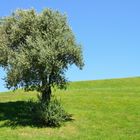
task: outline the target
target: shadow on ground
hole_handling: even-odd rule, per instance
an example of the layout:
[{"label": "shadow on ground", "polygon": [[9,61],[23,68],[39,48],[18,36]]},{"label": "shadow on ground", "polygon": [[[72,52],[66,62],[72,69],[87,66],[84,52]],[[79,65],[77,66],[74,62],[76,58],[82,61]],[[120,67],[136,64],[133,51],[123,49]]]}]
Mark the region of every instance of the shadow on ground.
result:
[{"label": "shadow on ground", "polygon": [[14,102],[6,102],[0,103],[0,121],[4,121],[4,124],[0,125],[0,127],[9,127],[16,128],[18,126],[25,126],[38,127],[42,127],[44,126],[38,123],[36,122],[38,121],[34,121],[32,114],[32,112],[31,107],[35,105],[35,103],[34,102],[24,101],[16,101]]},{"label": "shadow on ground", "polygon": [[0,103],[0,121],[7,121],[2,125],[0,127],[8,126],[15,127],[19,125],[24,126],[31,125],[29,126],[34,126],[35,124],[32,120],[32,115],[31,117],[30,109],[31,103],[26,101],[18,101],[14,102],[8,102]]}]

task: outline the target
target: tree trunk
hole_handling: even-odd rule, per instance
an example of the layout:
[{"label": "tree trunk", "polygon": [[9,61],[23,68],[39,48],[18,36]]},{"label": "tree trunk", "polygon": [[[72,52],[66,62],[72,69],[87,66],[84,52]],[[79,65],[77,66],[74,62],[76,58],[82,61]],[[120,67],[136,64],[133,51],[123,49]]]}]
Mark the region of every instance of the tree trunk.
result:
[{"label": "tree trunk", "polygon": [[42,101],[45,102],[50,102],[51,96],[51,86],[46,86],[42,92]]}]

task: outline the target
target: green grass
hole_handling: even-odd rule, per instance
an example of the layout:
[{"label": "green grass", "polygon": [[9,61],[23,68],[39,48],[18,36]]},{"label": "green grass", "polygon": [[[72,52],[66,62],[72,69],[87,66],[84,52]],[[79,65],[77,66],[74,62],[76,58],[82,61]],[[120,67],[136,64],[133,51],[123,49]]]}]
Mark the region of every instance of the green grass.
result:
[{"label": "green grass", "polygon": [[[62,91],[58,90],[54,91],[57,97],[61,99],[62,103],[65,108],[69,113],[73,114],[73,121],[66,122],[62,127],[58,128],[41,128],[33,126],[29,123],[20,123],[20,122],[24,122],[24,118],[28,122],[28,114],[26,114],[24,109],[27,106],[26,101],[32,98],[36,100],[36,92],[32,92],[26,93],[24,91],[20,90],[15,91],[15,93],[11,92],[0,94],[0,140],[49,140],[140,140],[140,78],[127,78],[125,79],[101,80],[95,81],[75,82],[70,84],[67,90]],[[15,120],[19,121],[14,124]]]}]

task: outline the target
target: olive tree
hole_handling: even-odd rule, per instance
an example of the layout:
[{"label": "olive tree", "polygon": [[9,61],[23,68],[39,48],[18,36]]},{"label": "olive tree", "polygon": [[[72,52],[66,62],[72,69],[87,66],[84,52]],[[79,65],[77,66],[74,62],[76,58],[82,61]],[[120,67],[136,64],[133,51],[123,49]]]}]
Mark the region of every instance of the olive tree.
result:
[{"label": "olive tree", "polygon": [[42,98],[45,102],[45,100],[50,100],[51,96],[51,88],[55,86],[61,89],[66,88],[67,78],[65,77],[65,73],[70,65],[75,64],[78,68],[82,69],[83,65],[83,62],[81,46],[77,43],[74,35],[70,27],[67,22],[66,16],[57,11],[54,11],[50,9],[46,9],[42,12],[38,14],[34,9],[29,10],[18,10],[14,12],[9,16],[2,19],[0,23],[0,66],[4,68],[7,74],[6,79],[5,77],[6,84],[8,88],[16,89],[21,87],[27,90],[36,90],[42,93]]}]

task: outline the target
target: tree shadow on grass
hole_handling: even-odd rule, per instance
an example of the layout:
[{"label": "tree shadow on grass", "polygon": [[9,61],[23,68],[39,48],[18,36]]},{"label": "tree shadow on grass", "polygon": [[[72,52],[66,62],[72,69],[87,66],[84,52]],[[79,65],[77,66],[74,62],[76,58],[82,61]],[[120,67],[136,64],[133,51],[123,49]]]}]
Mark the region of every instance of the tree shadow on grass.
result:
[{"label": "tree shadow on grass", "polygon": [[[43,124],[38,123],[37,121],[33,119],[32,112],[33,111],[32,108],[35,104],[34,102],[24,101],[17,101],[13,102],[6,102],[0,103],[0,121],[4,121],[4,124],[0,125],[0,127],[9,127],[16,128],[18,126],[23,126],[40,127],[44,127]],[[70,120],[66,120],[68,121],[72,121],[72,119],[68,119]]]}]

